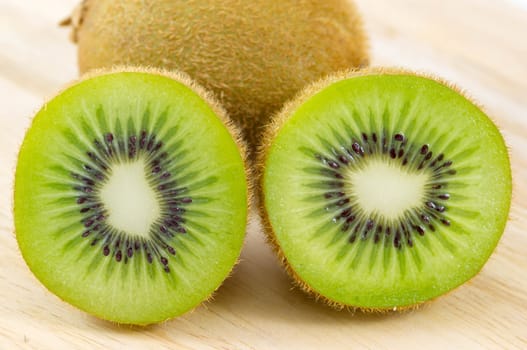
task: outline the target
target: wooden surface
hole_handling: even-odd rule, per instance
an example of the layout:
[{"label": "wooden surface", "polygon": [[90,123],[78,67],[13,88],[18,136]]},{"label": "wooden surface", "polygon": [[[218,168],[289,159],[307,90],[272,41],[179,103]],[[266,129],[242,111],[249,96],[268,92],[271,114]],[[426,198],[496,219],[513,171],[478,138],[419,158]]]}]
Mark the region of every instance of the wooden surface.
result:
[{"label": "wooden surface", "polygon": [[527,146],[527,6],[522,6],[518,0],[358,0],[371,36],[373,61],[375,65],[395,65],[435,73],[460,85],[485,106],[501,127],[510,148],[515,185],[510,220],[499,246],[481,273],[471,281],[448,295],[417,311],[386,316],[334,311],[304,295],[292,286],[264,242],[260,227],[256,220],[251,224],[240,264],[211,301],[179,319],[146,328],[118,326],[93,318],[64,303],[43,288],[29,272],[18,250],[14,236],[11,209],[12,181],[17,149],[33,113],[41,107],[41,102],[77,75],[75,49],[67,40],[68,32],[55,25],[75,6],[76,0],[0,0],[0,237],[0,349],[142,348],[251,349],[446,348],[481,348],[502,349],[527,348]]}]

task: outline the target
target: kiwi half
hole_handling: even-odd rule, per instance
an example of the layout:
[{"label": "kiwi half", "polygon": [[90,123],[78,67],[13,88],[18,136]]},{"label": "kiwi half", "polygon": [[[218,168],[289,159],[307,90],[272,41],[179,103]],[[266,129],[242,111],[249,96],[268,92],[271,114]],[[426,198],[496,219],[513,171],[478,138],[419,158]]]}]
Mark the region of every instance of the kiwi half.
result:
[{"label": "kiwi half", "polygon": [[240,124],[251,146],[258,144],[262,126],[268,122],[268,118],[308,83],[336,71],[368,64],[367,45],[362,23],[355,7],[350,0],[285,0],[279,1],[257,0],[250,1],[228,0],[157,0],[143,1],[85,0],[67,23],[73,24],[73,38],[78,44],[78,59],[81,73],[96,68],[110,67],[116,64],[153,66],[184,71],[206,88],[214,92],[231,117]]},{"label": "kiwi half", "polygon": [[28,130],[19,153],[14,190],[14,212],[17,238],[21,252],[30,269],[48,289],[64,300],[93,315],[119,323],[144,325],[172,318],[193,308],[211,295],[228,275],[239,256],[246,228],[248,193],[244,164],[244,148],[236,131],[211,96],[182,74],[122,68],[112,72],[98,72],[74,84],[56,96],[39,111]]},{"label": "kiwi half", "polygon": [[279,113],[266,131],[266,144],[262,147],[260,188],[262,213],[268,233],[289,273],[301,287],[337,307],[350,306],[366,310],[385,310],[411,307],[441,295],[460,285],[478,273],[491,254],[504,230],[511,201],[511,173],[507,149],[497,128],[483,111],[453,87],[435,79],[399,70],[370,70],[337,74],[309,87]]}]

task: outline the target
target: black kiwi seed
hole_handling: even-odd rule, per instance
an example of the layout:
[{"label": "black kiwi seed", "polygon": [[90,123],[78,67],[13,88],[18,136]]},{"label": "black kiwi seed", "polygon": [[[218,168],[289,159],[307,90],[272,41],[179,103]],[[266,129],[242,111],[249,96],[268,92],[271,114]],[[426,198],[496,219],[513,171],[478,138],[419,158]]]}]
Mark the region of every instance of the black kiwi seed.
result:
[{"label": "black kiwi seed", "polygon": [[[76,172],[72,172],[73,188],[78,194],[75,201],[82,216],[81,222],[86,229],[80,235],[84,238],[91,237],[91,246],[95,249],[100,249],[103,256],[113,257],[114,261],[126,263],[137,254],[142,254],[146,255],[148,263],[159,262],[163,270],[169,274],[168,259],[161,253],[164,251],[172,255],[176,255],[176,250],[171,244],[171,239],[177,234],[183,234],[187,233],[184,216],[186,211],[185,207],[192,203],[193,199],[187,195],[183,195],[187,189],[178,187],[177,182],[172,179],[172,174],[166,170],[170,164],[162,142],[156,140],[155,134],[143,130],[137,135],[130,135],[125,143],[111,132],[106,132],[102,138],[93,140],[94,148],[85,152],[86,157]],[[148,239],[132,237],[125,232],[116,229],[106,222],[108,215],[103,203],[99,199],[98,192],[108,177],[112,165],[127,159],[131,161],[143,155],[147,166],[152,175],[149,180],[153,188],[157,188],[163,194],[160,205],[163,209],[157,223],[151,225]],[[126,242],[123,248],[121,242]]]},{"label": "black kiwi seed", "polygon": [[[405,166],[420,171],[431,170],[431,176],[426,186],[427,190],[423,199],[422,205],[417,208],[412,209],[410,213],[402,218],[384,223],[385,227],[378,223],[383,221],[379,214],[365,215],[361,208],[348,197],[344,192],[332,190],[324,193],[325,205],[327,211],[336,211],[332,221],[339,224],[342,232],[351,232],[348,242],[352,244],[356,242],[358,230],[362,230],[361,240],[373,239],[374,243],[378,243],[384,230],[384,236],[388,238],[395,232],[391,240],[393,247],[400,249],[404,246],[412,248],[414,244],[413,233],[423,237],[427,231],[435,232],[435,224],[450,226],[451,222],[445,214],[446,210],[446,203],[450,198],[450,194],[445,191],[449,176],[457,174],[454,168],[445,173],[444,168],[450,168],[454,163],[450,160],[445,160],[445,155],[441,153],[435,159],[430,144],[416,145],[406,138],[403,133],[399,132],[390,137],[382,133],[373,133],[369,135],[361,132],[360,142],[358,137],[352,137],[349,145],[341,145],[341,149],[346,150],[345,154],[338,154],[335,159],[313,152],[314,156],[320,163],[320,173],[326,177],[325,186],[332,189],[345,187],[344,174],[348,168],[360,166],[370,156],[384,155]],[[383,147],[379,148],[375,147],[379,134],[382,135]],[[334,175],[328,176],[328,168]],[[371,230],[376,234],[368,234]],[[388,141],[393,139],[395,143]],[[335,178],[342,180],[337,182]]]}]

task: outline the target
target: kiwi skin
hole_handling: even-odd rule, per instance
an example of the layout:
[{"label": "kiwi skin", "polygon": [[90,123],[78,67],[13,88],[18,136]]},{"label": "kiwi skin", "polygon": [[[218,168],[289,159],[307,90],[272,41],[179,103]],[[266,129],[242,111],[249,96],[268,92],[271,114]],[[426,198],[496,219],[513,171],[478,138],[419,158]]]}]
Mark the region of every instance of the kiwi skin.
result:
[{"label": "kiwi skin", "polygon": [[[214,95],[195,82],[185,73],[149,67],[129,66],[116,66],[110,69],[101,69],[93,70],[83,75],[78,79],[73,81],[66,85],[54,95],[48,98],[42,109],[46,108],[47,103],[71,87],[83,81],[99,76],[117,73],[143,73],[162,76],[175,80],[189,88],[208,104],[215,114],[225,126],[227,130],[232,137],[239,151],[244,164],[245,180],[247,191],[246,203],[250,206],[253,200],[253,192],[250,169],[247,165],[247,148],[239,129],[228,116],[221,104],[215,99]],[[93,311],[81,309],[81,310],[99,318],[118,325],[123,324],[144,327],[149,326],[153,323],[140,323],[136,322],[132,323],[109,319],[107,315],[94,313]],[[200,303],[185,313],[191,312],[202,304],[212,301],[216,292],[221,286],[221,284],[213,291]],[[230,277],[234,269],[240,260],[238,257],[224,281]],[[15,191],[13,191],[13,205],[12,212],[14,216],[16,211]],[[67,300],[61,298],[53,291],[48,289],[46,285],[42,284],[49,291],[63,301],[71,305]],[[247,210],[246,223],[250,218],[250,210]],[[34,276],[36,276],[32,270],[30,264],[26,264]],[[161,322],[168,321],[169,319],[158,321]],[[25,255],[20,251],[21,255]],[[77,308],[80,307],[73,305]]]},{"label": "kiwi skin", "polygon": [[143,1],[85,0],[68,22],[73,26],[72,39],[78,43],[79,71],[84,72],[95,68],[110,67],[117,64],[154,66],[184,71],[199,83],[216,94],[230,115],[240,126],[251,149],[258,144],[263,126],[268,122],[269,117],[308,83],[338,70],[367,65],[369,61],[366,37],[361,20],[354,5],[348,0],[287,0],[276,2],[265,0],[246,1],[232,0],[194,0],[190,1],[154,0],[146,6]]},{"label": "kiwi skin", "polygon": [[[267,242],[275,253],[280,263],[295,285],[308,295],[336,310],[344,309],[366,313],[377,313],[382,314],[396,312],[401,313],[418,309],[455,290],[459,286],[440,296],[419,303],[388,308],[372,308],[349,305],[338,302],[320,294],[301,278],[291,266],[279,244],[274,231],[268,214],[265,208],[264,173],[269,150],[275,138],[284,124],[295,111],[310,97],[324,88],[338,81],[355,77],[373,75],[412,75],[431,79],[453,90],[484,111],[483,107],[475,101],[456,85],[441,78],[428,74],[395,67],[371,67],[364,69],[350,69],[332,74],[308,85],[293,98],[287,102],[279,112],[274,115],[262,134],[262,141],[258,148],[255,170],[256,180],[257,205]],[[472,278],[477,277],[478,272]],[[496,124],[495,119],[491,120]]]}]

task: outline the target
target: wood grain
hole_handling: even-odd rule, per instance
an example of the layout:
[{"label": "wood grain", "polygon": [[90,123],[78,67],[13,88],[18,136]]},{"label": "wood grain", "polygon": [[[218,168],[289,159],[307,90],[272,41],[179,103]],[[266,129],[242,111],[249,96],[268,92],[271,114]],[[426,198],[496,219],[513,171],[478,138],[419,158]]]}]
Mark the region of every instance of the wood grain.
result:
[{"label": "wood grain", "polygon": [[17,150],[32,115],[44,100],[77,75],[75,49],[67,40],[68,32],[55,25],[74,7],[76,0],[16,1],[0,0],[0,166],[0,345],[0,349],[91,349],[95,348],[218,349],[319,349],[376,348],[380,349],[413,348],[454,348],[527,349],[527,280],[524,276],[527,268],[527,120],[526,116],[527,66],[527,10],[513,2],[493,0],[358,0],[371,36],[371,46],[375,65],[399,66],[437,74],[463,87],[488,110],[502,130],[510,149],[515,184],[513,204],[507,229],[496,251],[478,276],[453,292],[417,311],[383,316],[334,311],[312,300],[294,288],[280,268],[264,240],[256,216],[251,224],[240,264],[211,301],[181,318],[156,326],[141,328],[118,326],[93,318],[64,303],[43,288],[27,269],[16,245],[11,211],[12,179]]}]

